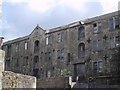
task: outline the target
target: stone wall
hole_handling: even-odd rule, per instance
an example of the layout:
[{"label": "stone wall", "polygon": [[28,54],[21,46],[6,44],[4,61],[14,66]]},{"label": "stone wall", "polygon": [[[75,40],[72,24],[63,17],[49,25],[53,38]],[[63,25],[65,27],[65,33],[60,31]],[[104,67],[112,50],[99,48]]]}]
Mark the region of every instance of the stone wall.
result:
[{"label": "stone wall", "polygon": [[56,78],[41,78],[37,79],[37,88],[69,88],[69,78],[67,77],[58,77]]},{"label": "stone wall", "polygon": [[32,76],[30,76],[19,74],[9,71],[4,71],[3,74],[3,80],[2,85],[3,89],[6,88],[36,88],[36,78]]},{"label": "stone wall", "polygon": [[0,89],[2,89],[2,73],[4,70],[4,62],[5,52],[1,50],[0,51]]}]

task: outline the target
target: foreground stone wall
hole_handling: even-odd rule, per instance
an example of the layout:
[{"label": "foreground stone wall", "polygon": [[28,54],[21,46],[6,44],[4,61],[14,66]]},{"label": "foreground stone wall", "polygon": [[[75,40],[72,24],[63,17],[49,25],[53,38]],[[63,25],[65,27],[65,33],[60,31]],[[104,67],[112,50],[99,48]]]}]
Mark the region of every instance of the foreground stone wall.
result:
[{"label": "foreground stone wall", "polygon": [[25,75],[14,73],[10,71],[4,71],[3,74],[2,88],[4,89],[5,88],[36,88],[36,78],[32,76]]},{"label": "foreground stone wall", "polygon": [[69,78],[67,77],[58,77],[56,78],[41,78],[37,79],[37,88],[69,88]]},{"label": "foreground stone wall", "polygon": [[4,70],[4,62],[5,52],[1,50],[0,51],[0,90],[2,89],[2,73]]}]

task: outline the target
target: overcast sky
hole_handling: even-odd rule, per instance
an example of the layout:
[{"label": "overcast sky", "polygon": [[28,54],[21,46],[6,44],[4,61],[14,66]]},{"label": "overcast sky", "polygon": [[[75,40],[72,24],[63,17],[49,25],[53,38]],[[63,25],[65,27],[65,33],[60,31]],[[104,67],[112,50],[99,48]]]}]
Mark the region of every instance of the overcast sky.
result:
[{"label": "overcast sky", "polygon": [[3,31],[1,31],[0,36],[4,36],[5,40],[10,40],[15,38],[24,36],[30,34],[37,24],[44,29],[50,29],[54,27],[56,27],[74,22],[80,20],[93,17],[107,13],[108,13],[119,10],[118,9],[118,1],[120,1],[120,0],[3,0],[2,7],[2,23],[0,19],[0,24],[2,24],[2,30],[0,25],[0,29]]}]

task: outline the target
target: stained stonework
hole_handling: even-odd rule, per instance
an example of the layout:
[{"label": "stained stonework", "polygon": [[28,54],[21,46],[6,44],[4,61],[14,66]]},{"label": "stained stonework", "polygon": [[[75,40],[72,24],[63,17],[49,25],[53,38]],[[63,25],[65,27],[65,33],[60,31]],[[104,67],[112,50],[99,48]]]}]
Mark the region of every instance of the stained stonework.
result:
[{"label": "stained stonework", "polygon": [[29,76],[16,73],[9,71],[4,71],[3,73],[3,77],[2,81],[3,79],[2,83],[2,87],[3,89],[6,88],[36,88],[36,78],[32,76]]}]

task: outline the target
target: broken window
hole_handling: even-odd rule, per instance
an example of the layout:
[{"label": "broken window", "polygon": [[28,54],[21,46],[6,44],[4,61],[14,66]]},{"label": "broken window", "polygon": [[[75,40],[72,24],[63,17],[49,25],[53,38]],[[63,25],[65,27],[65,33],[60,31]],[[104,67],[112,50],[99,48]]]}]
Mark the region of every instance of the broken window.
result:
[{"label": "broken window", "polygon": [[85,56],[85,44],[84,43],[80,43],[78,47],[78,57],[80,58]]},{"label": "broken window", "polygon": [[34,44],[34,53],[38,53],[39,51],[39,41],[37,39]]},{"label": "broken window", "polygon": [[94,32],[97,32],[97,23],[95,23],[94,22],[93,27]]},{"label": "broken window", "polygon": [[85,37],[85,30],[84,26],[80,26],[78,29],[78,40]]}]

